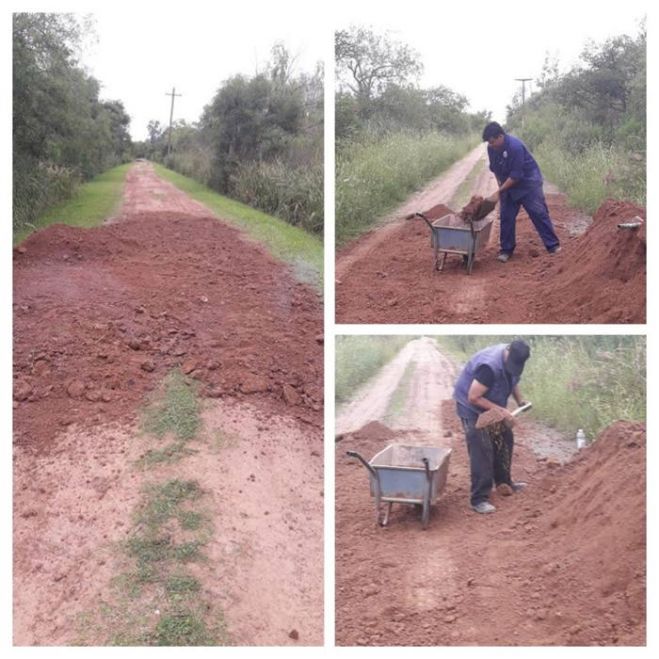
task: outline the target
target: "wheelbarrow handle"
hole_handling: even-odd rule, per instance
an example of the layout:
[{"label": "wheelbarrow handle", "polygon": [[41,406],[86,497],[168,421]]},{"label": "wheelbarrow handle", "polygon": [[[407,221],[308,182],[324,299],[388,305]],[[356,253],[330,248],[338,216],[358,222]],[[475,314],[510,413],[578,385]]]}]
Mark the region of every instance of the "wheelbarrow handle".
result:
[{"label": "wheelbarrow handle", "polygon": [[355,451],[347,451],[346,454],[351,457],[358,459],[369,471],[377,480],[378,475],[376,471],[360,454]]},{"label": "wheelbarrow handle", "polygon": [[431,475],[429,467],[429,461],[427,457],[422,457],[422,461],[424,465],[426,476],[429,483],[431,480]]},{"label": "wheelbarrow handle", "polygon": [[423,213],[416,212],[409,215],[407,215],[405,219],[408,220],[418,218],[416,217],[423,219],[432,231],[433,230],[433,226],[431,222],[429,220]]}]

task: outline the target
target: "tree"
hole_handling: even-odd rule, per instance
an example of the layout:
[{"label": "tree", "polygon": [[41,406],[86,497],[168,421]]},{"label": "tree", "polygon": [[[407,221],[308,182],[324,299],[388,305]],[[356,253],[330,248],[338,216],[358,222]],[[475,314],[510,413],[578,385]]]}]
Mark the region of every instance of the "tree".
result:
[{"label": "tree", "polygon": [[417,79],[423,68],[416,53],[407,45],[391,39],[388,35],[377,35],[370,29],[353,26],[347,30],[338,30],[335,35],[335,54],[338,78],[341,84],[356,96],[362,106],[366,107],[369,101],[381,94],[391,84],[402,86]]}]

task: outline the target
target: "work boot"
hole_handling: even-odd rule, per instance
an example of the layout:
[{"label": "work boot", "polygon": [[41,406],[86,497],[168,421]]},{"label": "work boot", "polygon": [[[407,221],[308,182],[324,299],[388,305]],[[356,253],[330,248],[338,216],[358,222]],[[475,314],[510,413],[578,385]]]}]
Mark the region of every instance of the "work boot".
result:
[{"label": "work boot", "polygon": [[482,514],[494,513],[496,510],[495,506],[487,501],[483,501],[477,504],[472,505],[472,509],[476,512]]},{"label": "work boot", "polygon": [[528,483],[519,481],[521,482],[516,482],[512,483],[512,488],[513,492],[518,492],[522,490],[527,487]]},{"label": "work boot", "polygon": [[503,263],[505,263],[510,259],[511,255],[510,253],[504,252],[503,251],[498,254],[497,259],[499,261]]},{"label": "work boot", "polygon": [[561,251],[561,247],[560,245],[548,250],[548,252],[551,256],[552,255],[559,253]]}]

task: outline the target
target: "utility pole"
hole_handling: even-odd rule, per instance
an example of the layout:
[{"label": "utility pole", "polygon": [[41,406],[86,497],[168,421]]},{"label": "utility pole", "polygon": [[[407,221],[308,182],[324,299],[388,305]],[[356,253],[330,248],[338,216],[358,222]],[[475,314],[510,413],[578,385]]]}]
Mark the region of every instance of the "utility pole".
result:
[{"label": "utility pole", "polygon": [[173,87],[171,93],[166,93],[165,95],[171,96],[171,104],[170,115],[169,128],[168,143],[168,147],[167,154],[170,155],[171,151],[172,122],[173,122],[174,98],[177,96],[182,96],[182,94],[177,94],[175,91],[175,87]]},{"label": "utility pole", "polygon": [[524,126],[525,112],[524,114],[525,96],[525,88],[526,82],[532,81],[532,78],[518,78],[514,80],[522,82],[522,113],[521,111],[522,119],[522,126]]}]

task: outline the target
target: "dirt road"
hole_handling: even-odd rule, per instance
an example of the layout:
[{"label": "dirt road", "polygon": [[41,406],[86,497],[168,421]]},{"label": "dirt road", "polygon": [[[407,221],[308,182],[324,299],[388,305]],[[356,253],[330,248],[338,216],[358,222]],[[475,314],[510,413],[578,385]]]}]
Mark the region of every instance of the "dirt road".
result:
[{"label": "dirt road", "polygon": [[[322,515],[323,511],[322,412],[323,357],[322,308],[318,293],[293,279],[290,270],[196,202],[156,176],[148,163],[139,163],[129,171],[122,210],[106,226],[87,230],[55,225],[32,235],[14,251],[14,643],[21,645],[77,643],[84,627],[86,644],[112,643],[110,621],[88,623],[111,599],[124,544],[133,527],[132,515],[145,485],[176,473],[197,480],[211,505],[213,531],[205,549],[209,561],[198,568],[204,596],[221,607],[231,641],[243,645],[322,644]],[[195,380],[202,399],[203,423],[193,453],[180,463],[149,469],[137,466],[146,449],[139,411],[165,376],[176,367]],[[290,488],[303,475],[301,489]],[[218,435],[232,439],[218,445]]]},{"label": "dirt road", "polygon": [[[492,496],[498,512],[484,517],[469,509],[469,468],[463,436],[451,400],[447,399],[457,368],[426,338],[406,347],[407,362],[425,363],[426,372],[418,371],[420,379],[430,378],[427,388],[434,403],[421,403],[417,423],[411,400],[417,384],[403,385],[411,402],[397,429],[385,426],[386,404],[378,415],[371,406],[361,419],[369,421],[363,428],[343,435],[336,452],[336,638],[339,645],[643,645],[645,638],[645,425],[619,422],[608,428],[593,446],[569,460],[574,453],[571,443],[528,418],[522,418],[516,431],[514,478],[530,482],[526,491],[509,497]],[[432,511],[428,530],[422,530],[418,512],[411,507],[395,506],[388,527],[377,527],[365,468],[345,453],[355,449],[368,459],[393,441],[453,448],[446,490]],[[393,388],[391,368],[371,382],[384,399]],[[338,419],[339,426],[359,417],[355,408]],[[358,396],[369,407],[366,391]],[[406,372],[400,362],[396,372]]]},{"label": "dirt road", "polygon": [[434,272],[429,228],[420,220],[402,220],[409,212],[427,210],[439,204],[458,212],[459,189],[463,187],[473,194],[487,195],[493,189],[493,178],[483,165],[484,147],[479,147],[391,214],[389,222],[372,230],[344,248],[336,256],[336,321],[343,323],[645,323],[646,267],[645,228],[638,231],[621,231],[617,225],[636,217],[645,218],[645,209],[629,203],[611,200],[605,202],[591,219],[569,206],[565,196],[546,185],[546,197],[550,213],[563,248],[559,254],[551,256],[545,251],[526,213],[522,210],[517,221],[517,246],[513,259],[504,265],[496,260],[499,244],[497,216],[487,245],[478,255],[471,275],[467,276],[459,256],[449,255],[443,272]]}]

